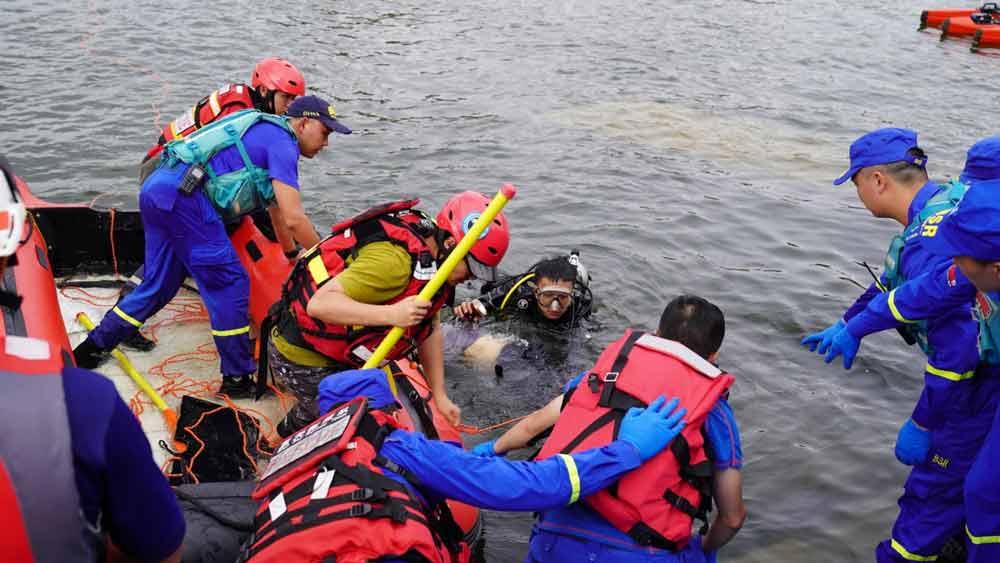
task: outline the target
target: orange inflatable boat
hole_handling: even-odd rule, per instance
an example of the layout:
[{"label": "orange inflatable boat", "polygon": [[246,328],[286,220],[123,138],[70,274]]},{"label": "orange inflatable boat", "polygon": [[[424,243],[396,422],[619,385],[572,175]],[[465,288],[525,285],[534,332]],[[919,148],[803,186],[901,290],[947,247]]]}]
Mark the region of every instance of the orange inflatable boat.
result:
[{"label": "orange inflatable boat", "polygon": [[940,9],[936,10],[925,10],[921,13],[920,20],[920,24],[918,30],[922,30],[928,28],[940,28],[942,24],[946,19],[954,17],[966,17],[975,13],[980,10],[974,9]]},{"label": "orange inflatable boat", "polygon": [[975,51],[982,48],[1000,48],[1000,26],[997,26],[992,29],[985,29],[977,30],[973,39],[972,50]]},{"label": "orange inflatable boat", "polygon": [[[50,343],[59,353],[65,365],[72,365],[73,361],[68,337],[60,312],[53,271],[45,238],[34,217],[29,212],[25,225],[21,244],[0,279],[0,287],[21,295],[23,299],[18,309],[3,309],[0,313],[0,332],[6,335],[35,338]],[[15,178],[15,186],[23,201],[28,205],[34,200],[22,178]]]},{"label": "orange inflatable boat", "polygon": [[[133,271],[141,265],[144,251],[141,219],[138,212],[102,209],[86,204],[55,204],[35,198],[20,180],[18,187],[29,210],[33,225],[29,240],[18,252],[18,267],[9,270],[2,281],[34,289],[22,306],[23,316],[17,329],[35,337],[58,341],[71,361],[71,350],[60,312],[53,275],[78,277],[82,274],[106,275]],[[280,291],[292,265],[284,255],[279,244],[264,234],[270,225],[259,228],[253,219],[247,216],[231,234],[230,238],[251,280],[250,314],[253,324],[259,328],[272,304],[280,297]],[[406,361],[389,364],[398,388],[408,390],[407,397],[401,397],[404,408],[399,415],[401,424],[434,438],[462,444],[459,430],[449,424],[430,399],[430,389],[418,364]],[[455,502],[448,502],[455,519],[465,533],[467,542],[473,547],[474,560],[482,560],[482,518],[477,508]],[[426,401],[427,410],[413,406]],[[48,248],[54,262],[49,263]],[[425,401],[416,401],[416,394]]]}]

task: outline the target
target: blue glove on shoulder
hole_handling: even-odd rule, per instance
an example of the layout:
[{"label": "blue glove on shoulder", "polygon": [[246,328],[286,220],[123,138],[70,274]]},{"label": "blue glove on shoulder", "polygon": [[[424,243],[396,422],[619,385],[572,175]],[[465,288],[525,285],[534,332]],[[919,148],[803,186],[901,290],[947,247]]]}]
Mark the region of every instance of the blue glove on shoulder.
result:
[{"label": "blue glove on shoulder", "polygon": [[895,447],[895,454],[898,460],[903,464],[912,466],[925,462],[928,456],[931,444],[931,439],[929,431],[917,425],[912,419],[908,419],[901,428],[898,435]]},{"label": "blue glove on shoulder", "polygon": [[652,458],[662,450],[682,431],[686,424],[682,417],[687,413],[685,408],[677,408],[680,399],[674,398],[667,404],[665,397],[661,395],[654,400],[646,409],[635,407],[629,409],[622,422],[618,435],[618,439],[628,442],[635,446],[642,462]]},{"label": "blue glove on shoulder", "polygon": [[856,338],[844,327],[834,335],[825,358],[825,363],[831,363],[838,355],[843,355],[843,363],[844,369],[850,369],[856,356],[861,342]]},{"label": "blue glove on shoulder", "polygon": [[495,450],[495,446],[496,440],[491,440],[479,444],[470,450],[471,453],[480,457],[496,457],[500,455]]},{"label": "blue glove on shoulder", "polygon": [[829,347],[834,335],[846,326],[845,322],[841,319],[826,329],[825,330],[809,334],[801,340],[800,344],[809,347],[810,351],[815,351],[821,354],[825,353]]}]

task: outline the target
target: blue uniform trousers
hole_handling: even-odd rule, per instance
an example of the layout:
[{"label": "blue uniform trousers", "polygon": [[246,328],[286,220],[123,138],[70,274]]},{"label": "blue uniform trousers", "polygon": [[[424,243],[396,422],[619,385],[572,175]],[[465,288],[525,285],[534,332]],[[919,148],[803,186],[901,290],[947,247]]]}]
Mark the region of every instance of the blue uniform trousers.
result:
[{"label": "blue uniform trousers", "polygon": [[965,481],[993,423],[1000,395],[1000,377],[980,370],[973,383],[959,401],[952,405],[945,425],[932,433],[931,449],[927,461],[913,468],[904,486],[904,493],[899,500],[900,511],[892,531],[892,537],[880,543],[875,551],[877,562],[929,561],[937,556],[943,546],[951,537],[964,532],[966,512],[964,504]]},{"label": "blue uniform trousers", "polygon": [[533,530],[525,563],[539,563],[554,562],[558,563],[579,562],[624,563],[642,562],[651,563],[705,563],[707,559],[698,542],[693,540],[683,549],[676,553],[659,549],[645,549],[634,544],[615,546],[616,538],[608,538],[604,541],[588,538],[588,531],[579,534],[554,532],[550,530],[540,529],[536,526]]},{"label": "blue uniform trousers", "polygon": [[252,357],[249,336],[249,279],[229,240],[223,223],[205,194],[199,189],[189,195],[178,193],[177,186],[188,166],[182,164],[172,167],[161,166],[144,182],[139,199],[145,239],[144,279],[136,289],[125,297],[107,314],[89,338],[102,349],[110,349],[137,331],[143,322],[160,310],[175,296],[188,274],[194,278],[209,315],[214,340],[221,359],[221,371],[224,376],[238,376],[254,372],[256,368]]},{"label": "blue uniform trousers", "polygon": [[968,563],[983,563],[1000,561],[1000,410],[998,410],[989,434],[967,478],[965,493],[966,515],[967,519]]}]

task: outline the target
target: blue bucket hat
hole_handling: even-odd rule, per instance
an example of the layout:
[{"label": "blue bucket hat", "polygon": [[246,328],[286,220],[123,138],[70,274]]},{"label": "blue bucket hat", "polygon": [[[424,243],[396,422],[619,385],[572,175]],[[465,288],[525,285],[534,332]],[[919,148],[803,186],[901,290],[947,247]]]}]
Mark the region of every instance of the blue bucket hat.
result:
[{"label": "blue bucket hat", "polygon": [[952,257],[957,256],[968,256],[981,261],[1000,261],[1000,179],[973,184],[959,204],[938,224],[937,229],[923,229],[921,241],[926,249],[935,254]]},{"label": "blue bucket hat", "polygon": [[898,128],[883,128],[868,133],[860,137],[850,145],[850,166],[845,173],[833,181],[833,185],[840,185],[850,179],[861,169],[865,167],[886,164],[903,161],[922,167],[926,167],[926,158],[919,158],[908,154],[909,150],[917,147],[917,134],[913,130]]},{"label": "blue bucket hat", "polygon": [[320,120],[329,130],[343,134],[351,134],[352,130],[338,121],[336,118],[336,113],[333,105],[316,96],[309,95],[297,97],[288,107],[285,115],[289,117],[305,117]]},{"label": "blue bucket hat", "polygon": [[960,180],[965,183],[972,183],[980,181],[1000,179],[1000,135],[983,139],[971,146],[967,154],[965,166],[960,176]]}]

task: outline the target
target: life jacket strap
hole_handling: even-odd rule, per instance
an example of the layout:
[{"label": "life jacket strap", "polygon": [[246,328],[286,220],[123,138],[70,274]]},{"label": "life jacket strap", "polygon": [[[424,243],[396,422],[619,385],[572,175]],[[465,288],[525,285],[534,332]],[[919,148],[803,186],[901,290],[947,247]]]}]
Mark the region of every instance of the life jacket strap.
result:
[{"label": "life jacket strap", "polygon": [[663,536],[647,525],[640,521],[633,526],[627,533],[637,544],[667,550],[674,552],[678,552],[678,545],[674,542],[667,539]]}]

